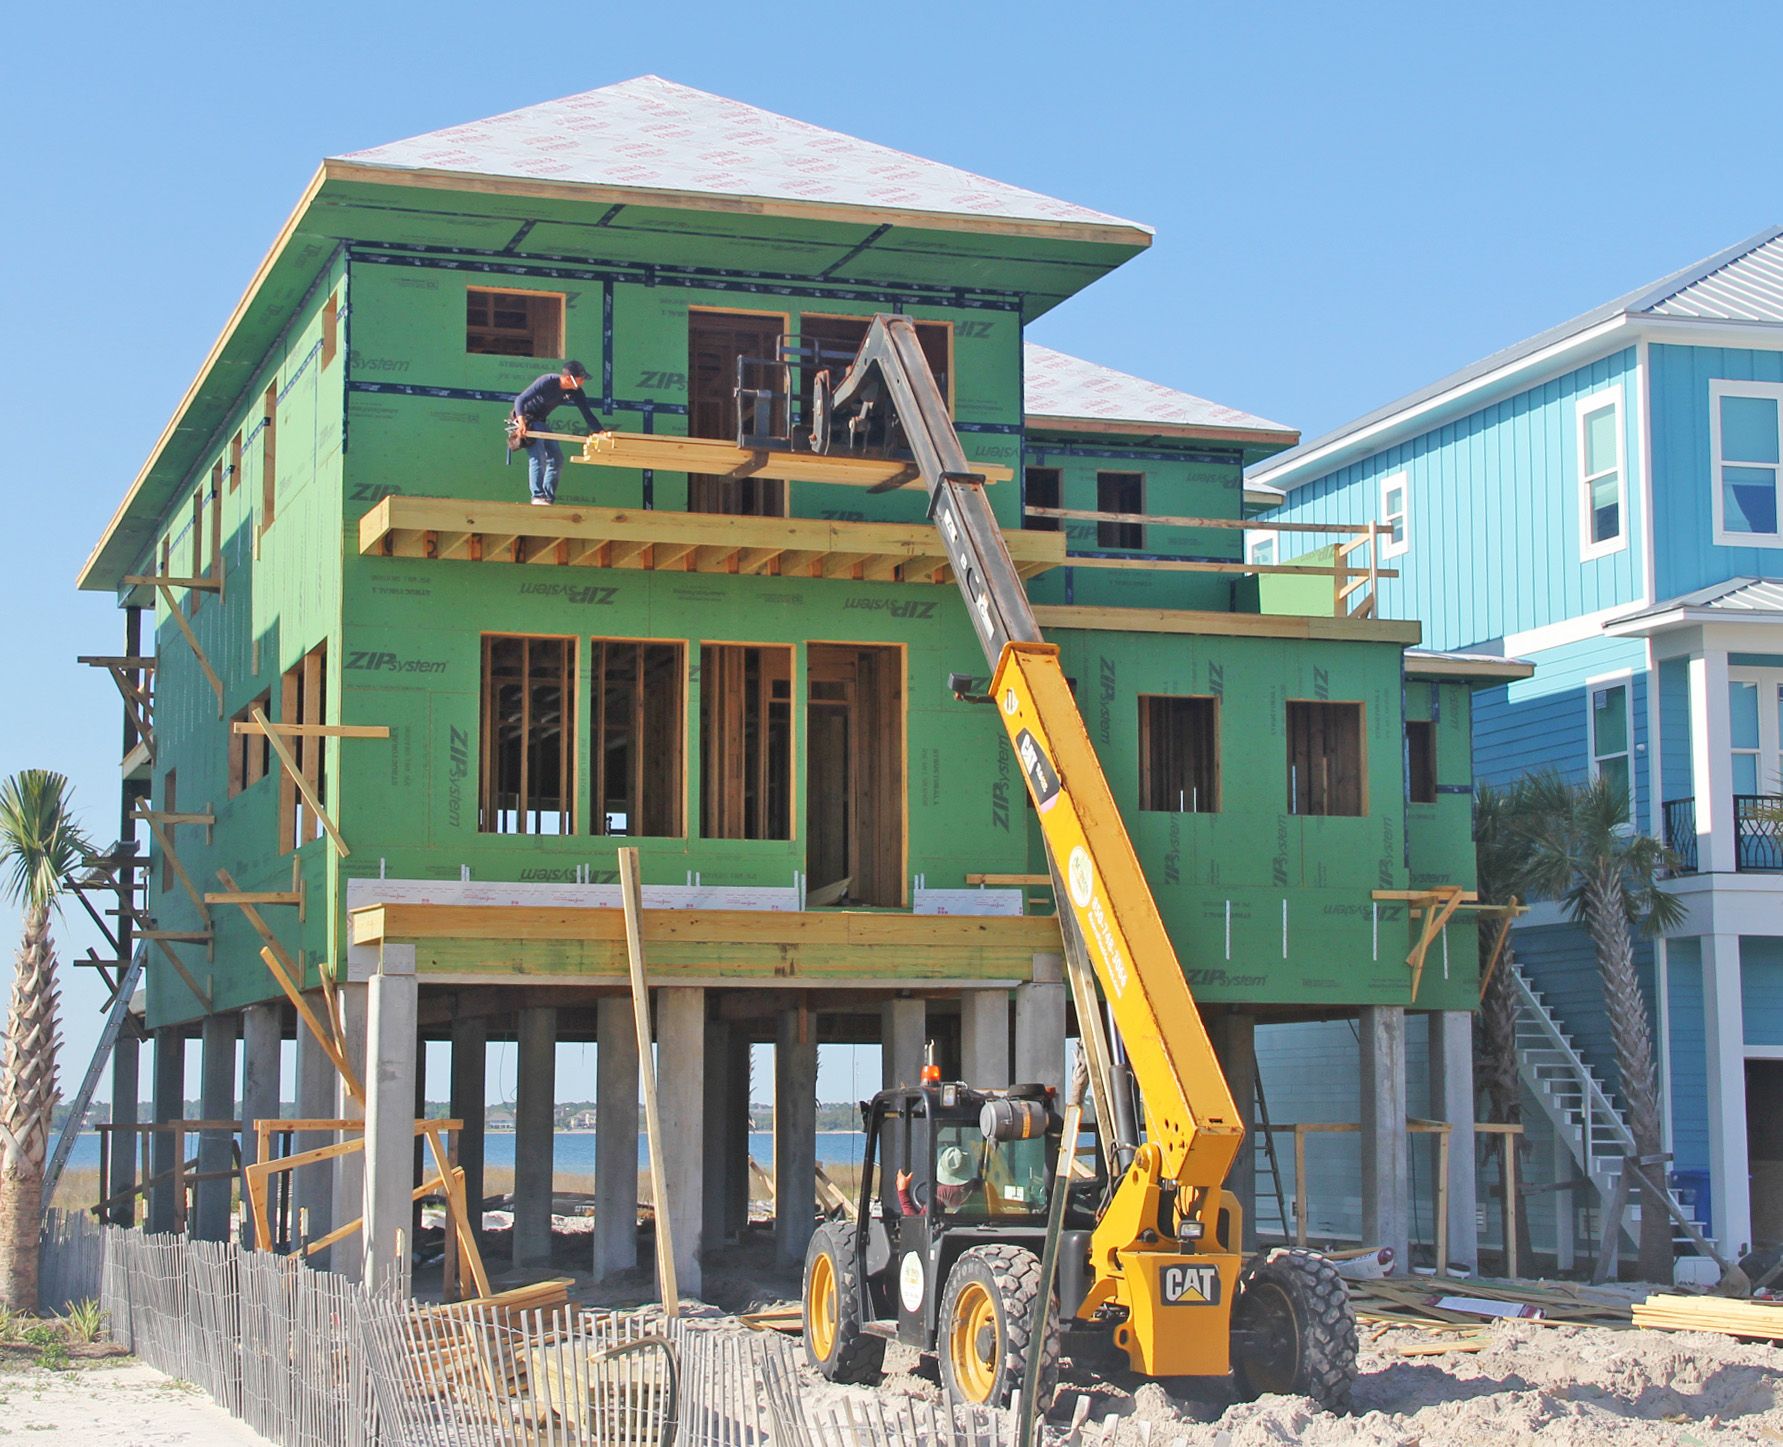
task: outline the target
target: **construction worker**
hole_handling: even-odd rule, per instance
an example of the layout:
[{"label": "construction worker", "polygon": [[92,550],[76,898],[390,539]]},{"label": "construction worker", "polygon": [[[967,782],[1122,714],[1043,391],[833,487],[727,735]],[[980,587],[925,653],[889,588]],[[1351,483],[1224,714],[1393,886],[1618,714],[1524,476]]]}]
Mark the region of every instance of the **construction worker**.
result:
[{"label": "construction worker", "polygon": [[541,375],[515,398],[509,424],[510,448],[524,447],[529,457],[528,474],[532,505],[550,506],[554,501],[563,462],[563,451],[554,439],[529,436],[532,432],[545,430],[551,412],[566,401],[575,404],[592,433],[606,429],[582,392],[588,373],[580,361],[568,360],[558,372]]},{"label": "construction worker", "polygon": [[[969,1199],[980,1182],[974,1171],[970,1153],[958,1146],[947,1146],[938,1153],[934,1200],[942,1212],[956,1212]],[[928,1215],[928,1209],[915,1201],[912,1192],[912,1172],[900,1169],[895,1175],[896,1191],[900,1211],[907,1216]]]}]

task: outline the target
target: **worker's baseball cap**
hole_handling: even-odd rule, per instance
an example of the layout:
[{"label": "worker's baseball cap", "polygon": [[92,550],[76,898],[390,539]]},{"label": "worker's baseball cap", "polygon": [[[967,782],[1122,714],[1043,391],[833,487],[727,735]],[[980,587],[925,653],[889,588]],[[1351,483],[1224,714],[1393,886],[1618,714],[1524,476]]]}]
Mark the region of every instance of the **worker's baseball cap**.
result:
[{"label": "worker's baseball cap", "polygon": [[585,380],[589,374],[583,364],[575,360],[565,361],[562,372],[579,380]]},{"label": "worker's baseball cap", "polygon": [[938,1157],[936,1174],[939,1185],[960,1186],[968,1184],[972,1178],[971,1160],[967,1152],[959,1146],[943,1148]]}]

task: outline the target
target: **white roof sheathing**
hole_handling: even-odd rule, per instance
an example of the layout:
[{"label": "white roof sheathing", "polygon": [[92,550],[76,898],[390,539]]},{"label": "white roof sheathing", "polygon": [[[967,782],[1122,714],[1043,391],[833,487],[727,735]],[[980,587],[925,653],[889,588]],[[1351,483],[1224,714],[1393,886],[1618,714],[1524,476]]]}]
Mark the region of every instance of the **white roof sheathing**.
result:
[{"label": "white roof sheathing", "polygon": [[1149,227],[663,79],[648,74],[616,84],[337,157],[356,164],[684,193],[694,193],[1014,220],[1126,227],[1149,235]]},{"label": "white roof sheathing", "polygon": [[1176,427],[1275,432],[1292,439],[1296,430],[1278,423],[1034,343],[1024,343],[1024,412],[1031,418],[1152,424]]}]

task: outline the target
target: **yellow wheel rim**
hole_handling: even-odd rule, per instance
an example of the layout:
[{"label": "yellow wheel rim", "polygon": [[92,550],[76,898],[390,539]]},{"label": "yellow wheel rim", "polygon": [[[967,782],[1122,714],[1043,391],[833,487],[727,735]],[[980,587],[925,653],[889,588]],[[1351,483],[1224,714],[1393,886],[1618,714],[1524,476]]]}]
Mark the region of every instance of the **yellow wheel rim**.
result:
[{"label": "yellow wheel rim", "polygon": [[806,1293],[805,1308],[806,1327],[812,1351],[818,1360],[827,1362],[834,1350],[837,1336],[838,1308],[835,1272],[830,1256],[826,1253],[818,1255],[812,1264]]},{"label": "yellow wheel rim", "polygon": [[967,1282],[958,1296],[948,1346],[954,1381],[967,1400],[974,1403],[988,1403],[994,1394],[1002,1352],[995,1305],[988,1288],[977,1282]]}]

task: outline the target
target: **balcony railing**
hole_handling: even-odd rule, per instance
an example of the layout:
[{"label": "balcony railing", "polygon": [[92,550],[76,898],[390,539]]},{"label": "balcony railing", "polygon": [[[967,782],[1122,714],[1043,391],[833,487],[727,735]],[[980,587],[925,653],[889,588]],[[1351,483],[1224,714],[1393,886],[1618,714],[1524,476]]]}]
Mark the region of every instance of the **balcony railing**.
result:
[{"label": "balcony railing", "polygon": [[1662,804],[1664,844],[1678,858],[1677,873],[1695,873],[1698,868],[1698,842],[1694,797],[1666,801]]},{"label": "balcony railing", "polygon": [[[1736,795],[1732,798],[1735,839],[1735,868],[1743,872],[1783,872],[1783,795],[1752,795]],[[1699,871],[1698,830],[1694,797],[1663,802],[1664,843],[1679,858],[1678,873],[1693,873]]]},{"label": "balcony railing", "polygon": [[1783,795],[1735,795],[1734,800],[1734,816],[1736,832],[1736,868],[1742,871],[1783,871]]}]

